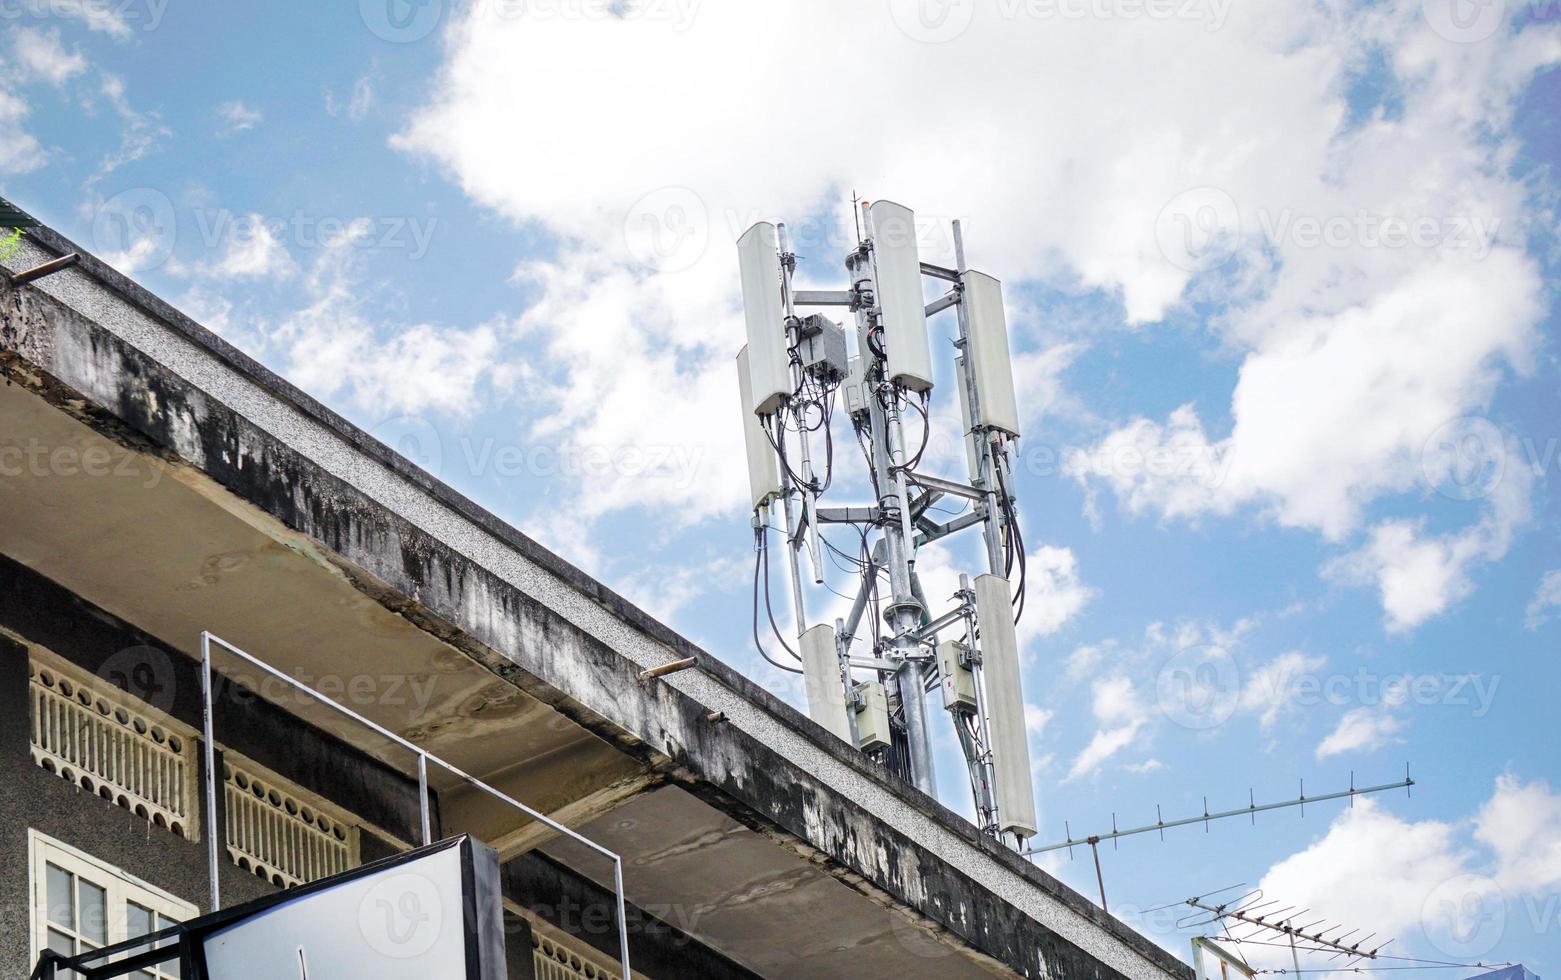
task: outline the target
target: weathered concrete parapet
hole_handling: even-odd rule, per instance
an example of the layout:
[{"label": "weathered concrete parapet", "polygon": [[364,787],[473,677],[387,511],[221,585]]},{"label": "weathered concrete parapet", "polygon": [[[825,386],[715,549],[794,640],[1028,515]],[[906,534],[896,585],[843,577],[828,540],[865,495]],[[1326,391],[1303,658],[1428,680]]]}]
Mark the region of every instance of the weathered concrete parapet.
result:
[{"label": "weathered concrete parapet", "polygon": [[[244,510],[247,520],[271,522],[290,546],[333,566],[359,589],[622,751],[644,773],[624,793],[673,784],[899,915],[911,927],[990,969],[1032,977],[1190,977],[1184,965],[941,806],[863,759],[778,699],[436,480],[92,257],[77,268],[23,288],[0,277],[0,372],[121,445],[166,461],[177,478]],[[14,267],[30,265],[75,246],[39,228]],[[692,655],[698,667],[643,682],[641,670]]]}]

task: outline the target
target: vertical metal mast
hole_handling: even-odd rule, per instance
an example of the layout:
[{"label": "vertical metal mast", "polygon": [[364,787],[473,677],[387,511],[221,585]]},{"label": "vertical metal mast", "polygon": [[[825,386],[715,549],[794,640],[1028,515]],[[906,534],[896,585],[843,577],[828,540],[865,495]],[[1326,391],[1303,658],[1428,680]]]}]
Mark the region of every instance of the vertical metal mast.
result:
[{"label": "vertical metal mast", "polygon": [[896,391],[888,380],[886,360],[874,354],[866,337],[881,321],[870,251],[873,231],[869,212],[863,207],[869,241],[847,257],[847,267],[852,276],[861,356],[875,363],[866,372],[872,394],[868,401],[879,520],[885,548],[884,565],[890,577],[891,600],[883,615],[892,634],[887,652],[898,665],[895,678],[906,726],[912,783],[924,792],[935,796],[935,780],[924,696],[926,659],[916,632],[926,611],[911,585],[915,548],[905,484],[903,429]]},{"label": "vertical metal mast", "polygon": [[[976,463],[976,485],[983,490],[987,519],[983,523],[983,534],[988,557],[989,572],[1000,575],[1005,573],[1002,539],[1003,513],[997,497],[995,450],[986,432],[978,428],[965,436],[971,441]],[[971,328],[969,312],[964,303],[958,303],[957,310],[959,334],[956,346],[960,352],[956,359],[956,368],[962,375],[965,419],[980,421],[980,393],[977,385],[975,367],[971,355]],[[956,259],[956,271],[962,279],[967,271],[961,221],[955,220],[952,224]]]}]

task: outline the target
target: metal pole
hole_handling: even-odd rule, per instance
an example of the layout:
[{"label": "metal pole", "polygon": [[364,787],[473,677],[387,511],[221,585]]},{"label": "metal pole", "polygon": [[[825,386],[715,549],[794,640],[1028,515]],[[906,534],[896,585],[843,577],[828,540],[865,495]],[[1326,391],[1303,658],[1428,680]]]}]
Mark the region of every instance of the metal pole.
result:
[{"label": "metal pole", "polygon": [[220,911],[220,905],[216,795],[214,716],[212,677],[211,635],[204,630],[201,635],[204,758],[205,764],[205,790],[210,912]]},{"label": "metal pole", "polygon": [[[790,488],[793,484],[789,476],[783,476],[786,486],[782,493],[783,514],[786,528],[783,542],[792,588],[796,628],[799,636],[806,632],[807,626],[800,569],[797,556],[797,551],[792,542],[793,530],[793,520]],[[784,431],[777,436],[784,439]]]},{"label": "metal pole", "polygon": [[[986,430],[981,427],[983,420],[980,410],[980,393],[977,388],[974,365],[970,356],[970,327],[967,306],[961,301],[957,310],[959,337],[958,348],[964,353],[958,365],[964,376],[968,415],[975,431],[966,434],[966,438],[974,441],[978,471],[973,477],[980,481],[984,494],[985,519],[982,525],[990,573],[1000,575],[1005,574],[1001,532],[1003,518],[996,492],[995,466],[992,456],[993,449]],[[956,258],[956,270],[961,278],[967,270],[961,222],[956,220],[952,223]]]},{"label": "metal pole", "polygon": [[625,894],[621,856],[613,858],[617,909],[620,926],[620,964],[622,980],[632,980],[629,949]]},{"label": "metal pole", "polygon": [[1102,910],[1109,914],[1103,880],[1103,876],[1098,851],[1098,842],[1093,839],[1089,841],[1093,854],[1095,869],[1097,873],[1097,881],[1100,892]]},{"label": "metal pole", "polygon": [[976,721],[980,742],[980,756],[972,761],[979,774],[980,799],[977,806],[983,813],[983,830],[989,830],[995,836],[1000,835],[1000,814],[995,798],[995,768],[992,757],[983,673],[976,638],[976,625],[973,606],[974,601],[969,576],[961,572],[960,583],[962,608],[961,612],[973,655],[971,664],[976,700]]},{"label": "metal pole", "polygon": [[[883,534],[884,554],[883,567],[890,573],[891,601],[884,614],[891,631],[889,656],[900,664],[894,675],[906,726],[912,782],[920,791],[935,797],[935,779],[924,699],[921,650],[916,633],[924,608],[915,596],[910,571],[915,538],[906,536],[908,513],[903,494],[903,471],[897,472],[891,454],[889,418],[881,399],[881,391],[875,388],[867,399],[873,446],[872,465],[877,478],[879,526]],[[874,292],[876,303],[876,289],[868,253],[858,250],[847,261],[857,293]],[[863,304],[857,310],[862,357],[873,356],[864,338],[873,325],[873,314]],[[885,363],[879,358],[876,371],[879,385],[884,384]]]},{"label": "metal pole", "polygon": [[427,769],[427,754],[419,752],[418,759],[419,796],[422,834],[422,839],[425,846],[433,843],[429,787]]},{"label": "metal pole", "polygon": [[[1251,805],[1247,808],[1211,813],[1168,821],[1162,821],[1146,826],[1096,835],[1096,839],[1108,840],[1214,820],[1341,798],[1357,796],[1413,786],[1415,781],[1407,778],[1399,782],[1363,788],[1356,788],[1328,794],[1260,805]],[[1083,841],[1070,840],[1028,849],[1021,853],[1028,855],[1036,854],[1071,846]]]},{"label": "metal pole", "polygon": [[[817,498],[813,489],[813,473],[810,446],[805,418],[798,417],[798,440],[801,457],[801,475],[804,485],[800,488],[802,499],[802,539],[806,542],[813,565],[815,585],[824,583],[824,572],[816,518]],[[777,225],[782,273],[782,293],[786,327],[790,346],[796,348],[801,342],[800,320],[796,317],[791,279],[795,268],[795,255],[791,249],[789,234],[783,222]],[[794,391],[801,390],[803,382],[803,368],[794,361],[791,365],[791,376]],[[784,426],[778,425],[777,440],[785,440]],[[799,617],[798,627],[799,637],[806,630]]]}]

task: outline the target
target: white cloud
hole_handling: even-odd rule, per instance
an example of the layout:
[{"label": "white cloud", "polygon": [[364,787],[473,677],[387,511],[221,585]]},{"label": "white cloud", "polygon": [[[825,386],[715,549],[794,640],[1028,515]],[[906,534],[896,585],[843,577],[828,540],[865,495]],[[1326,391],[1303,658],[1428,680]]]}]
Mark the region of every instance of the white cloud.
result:
[{"label": "white cloud", "polygon": [[1386,937],[1399,935],[1420,924],[1425,898],[1444,882],[1465,872],[1469,858],[1451,824],[1429,820],[1410,823],[1395,816],[1371,799],[1362,799],[1334,820],[1326,834],[1305,849],[1272,866],[1258,885],[1266,897],[1280,899],[1280,904],[1311,909],[1311,917],[1346,922]]},{"label": "white cloud", "polygon": [[13,39],[13,49],[21,68],[31,77],[37,77],[57,86],[86,70],[87,62],[79,50],[66,51],[60,41],[59,31],[27,27],[16,29]]},{"label": "white cloud", "polygon": [[313,262],[303,288],[310,304],[281,320],[266,342],[277,349],[285,364],[285,374],[299,386],[324,398],[344,396],[387,417],[399,413],[442,412],[461,416],[478,408],[477,389],[503,366],[498,358],[500,327],[486,323],[463,331],[418,323],[383,339],[361,312],[359,274],[354,249],[371,228],[367,218],[350,224],[347,233],[324,247]]},{"label": "white cloud", "polygon": [[1242,688],[1239,703],[1240,710],[1257,713],[1263,730],[1271,728],[1282,712],[1294,703],[1297,685],[1302,678],[1319,670],[1326,665],[1326,658],[1290,650],[1251,672]]},{"label": "white cloud", "polygon": [[[1423,522],[1392,520],[1373,526],[1365,546],[1326,565],[1325,574],[1349,584],[1373,586],[1379,591],[1389,632],[1405,632],[1442,613],[1474,591],[1472,570],[1480,564],[1501,559],[1507,552],[1517,528],[1529,519],[1533,472],[1524,465],[1507,465],[1501,483],[1494,488],[1485,516],[1477,523],[1460,531],[1439,535],[1425,535]],[[1515,447],[1507,452],[1510,460],[1518,460]]]},{"label": "white cloud", "polygon": [[1534,893],[1561,886],[1561,795],[1551,790],[1547,782],[1540,780],[1525,784],[1509,773],[1498,778],[1494,793],[1476,815],[1474,837],[1493,851],[1496,857],[1495,878],[1505,888],[1516,893]]},{"label": "white cloud", "polygon": [[1429,259],[1357,306],[1329,315],[1295,314],[1273,325],[1243,365],[1231,405],[1234,429],[1225,440],[1211,440],[1192,405],[1175,410],[1165,425],[1138,418],[1105,438],[1078,474],[1106,481],[1134,512],[1150,510],[1172,518],[1227,512],[1254,501],[1270,508],[1282,525],[1312,528],[1337,540],[1357,527],[1364,504],[1385,493],[1410,490],[1423,476],[1429,440],[1447,421],[1469,414],[1489,398],[1500,377],[1499,364],[1523,364],[1541,309],[1538,267],[1515,249],[1499,249],[1479,262],[1463,256]]},{"label": "white cloud", "polygon": [[1031,739],[1039,738],[1054,715],[1053,711],[1041,708],[1031,704],[1024,705],[1025,727]]},{"label": "white cloud", "polygon": [[222,103],[217,109],[217,114],[222,123],[217,132],[217,136],[226,136],[252,129],[259,125],[264,119],[263,113],[246,105],[240,99]]},{"label": "white cloud", "polygon": [[1335,729],[1318,746],[1315,754],[1319,761],[1333,756],[1361,752],[1369,752],[1401,740],[1396,737],[1403,725],[1386,705],[1355,708],[1345,713]]},{"label": "white cloud", "polygon": [[[1062,376],[1085,350],[1083,342],[1069,341],[1050,345],[1039,351],[1022,351],[1013,355],[1012,364],[1017,399],[1021,415],[1021,423],[1026,432],[1036,432],[1046,416],[1055,413],[1079,414],[1083,411],[1063,385]],[[1005,302],[1012,303],[1012,299],[1005,297]]]},{"label": "white cloud", "polygon": [[[1533,71],[1556,57],[1553,35],[1530,30],[1508,45],[1457,46],[1438,42],[1414,1],[1384,9],[1234,8],[1219,32],[1194,22],[979,16],[958,40],[930,46],[898,33],[885,7],[810,0],[781,8],[703,5],[690,23],[674,25],[644,14],[593,20],[498,18],[483,4],[448,29],[448,58],[427,106],[394,141],[400,148],[436,159],[476,202],[562,237],[604,290],[585,335],[566,322],[581,285],[566,273],[531,274],[544,292],[530,326],[574,355],[562,385],[594,393],[645,375],[695,393],[702,407],[728,414],[711,376],[740,344],[732,239],[759,216],[797,221],[809,258],[830,267],[851,233],[842,191],[863,173],[877,176],[866,192],[916,204],[927,220],[964,215],[974,261],[1012,282],[1033,279],[1118,292],[1130,323],[1157,320],[1182,299],[1194,275],[1162,254],[1156,219],[1187,187],[1218,186],[1252,214],[1518,216],[1523,191],[1493,165],[1488,126],[1500,131]],[[1424,430],[1475,402],[1531,341],[1540,285],[1535,268],[1507,245],[1474,262],[1452,249],[1308,248],[1284,241],[1270,266],[1255,240],[1237,265],[1240,306],[1221,326],[1234,348],[1251,351],[1233,402],[1236,432],[1214,456],[1232,467],[1225,483],[1160,491],[1120,482],[1143,506],[1190,514],[1262,499],[1285,521],[1341,535],[1373,492],[1404,487]],[[1394,71],[1412,78],[1401,119],[1379,116],[1343,131],[1345,81],[1377,50],[1400,51]],[[829,105],[845,87],[876,108],[866,123],[849,113],[818,113],[809,137],[828,152],[776,154],[776,116],[756,104]],[[1019,375],[1033,414],[1055,403],[1051,387],[1069,352],[1019,354]],[[721,474],[694,501],[692,516],[741,506],[741,482]],[[676,261],[639,265],[633,256],[642,225],[663,232]],[[927,142],[924,121],[942,114],[961,119],[964,138]],[[787,52],[802,47],[846,74],[796,73]],[[1191,408],[1172,420],[1186,443],[1209,444]],[[711,443],[724,456],[738,456],[735,424]],[[930,237],[926,258],[948,260],[946,232]],[[1089,73],[1113,84],[1075,86],[1084,52]],[[526,102],[525,125],[514,125],[515,96],[547,92]],[[1003,99],[967,99],[971,91],[1006,92]],[[670,112],[708,125],[669,125]],[[689,505],[686,493],[653,498]],[[607,486],[608,506],[628,499]]]},{"label": "white cloud", "polygon": [[46,153],[35,137],[22,128],[30,110],[26,101],[19,96],[0,88],[0,173],[27,173],[42,167],[47,158]]},{"label": "white cloud", "polygon": [[1045,545],[1036,549],[1027,557],[1025,570],[1026,580],[1025,612],[1019,624],[1028,647],[1029,639],[1054,634],[1082,610],[1097,591],[1081,583],[1075,555],[1069,548]]},{"label": "white cloud", "polygon": [[[1470,819],[1407,821],[1392,814],[1377,799],[1361,799],[1334,819],[1326,833],[1302,850],[1273,865],[1258,883],[1266,898],[1309,911],[1308,918],[1345,923],[1382,937],[1396,937],[1399,955],[1430,955],[1436,959],[1473,960],[1497,950],[1503,927],[1528,914],[1532,896],[1547,896],[1561,881],[1561,798],[1542,779],[1526,783],[1511,774],[1498,778],[1491,796]],[[1290,951],[1243,945],[1243,952],[1259,967],[1288,967]],[[1429,940],[1429,947],[1416,947],[1417,935]],[[1311,966],[1327,968],[1318,956]]]},{"label": "white cloud", "polygon": [[1092,711],[1098,727],[1092,739],[1075,759],[1063,782],[1068,782],[1097,772],[1106,761],[1135,742],[1150,719],[1149,712],[1139,698],[1130,679],[1124,676],[1099,679],[1092,686]]},{"label": "white cloud", "polygon": [[119,147],[104,156],[96,173],[85,182],[89,187],[121,167],[140,159],[157,149],[160,142],[172,135],[156,112],[139,112],[132,107],[127,97],[123,80],[114,74],[102,73],[100,91],[121,120],[121,138]]},{"label": "white cloud", "polygon": [[333,117],[344,115],[350,120],[355,121],[363,120],[374,101],[373,84],[368,75],[357,78],[345,102],[339,101],[331,89],[324,90],[324,100],[326,112]]},{"label": "white cloud", "polygon": [[1533,597],[1526,608],[1526,627],[1531,630],[1537,629],[1550,620],[1550,611],[1561,606],[1561,568],[1545,573]]},{"label": "white cloud", "polygon": [[296,273],[296,267],[285,245],[265,218],[257,213],[236,216],[221,211],[209,228],[202,224],[202,234],[208,234],[221,243],[216,258],[191,264],[170,260],[166,267],[171,274],[225,281],[235,280],[285,279]]},{"label": "white cloud", "polygon": [[1075,648],[1065,661],[1065,675],[1072,680],[1077,680],[1090,675],[1097,670],[1108,655],[1113,655],[1118,653],[1115,640],[1108,640],[1098,644],[1084,644]]}]

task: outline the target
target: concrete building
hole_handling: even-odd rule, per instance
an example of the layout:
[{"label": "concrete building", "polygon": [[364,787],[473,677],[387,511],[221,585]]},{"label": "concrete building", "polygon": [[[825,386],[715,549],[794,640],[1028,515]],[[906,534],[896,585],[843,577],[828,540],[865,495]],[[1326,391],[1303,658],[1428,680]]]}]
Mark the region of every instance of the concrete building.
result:
[{"label": "concrete building", "polygon": [[[44,944],[76,949],[204,910],[207,888],[201,775],[199,635],[209,630],[623,855],[635,972],[646,977],[1190,978],[1183,964],[940,805],[845,747],[792,708],[402,458],[93,257],[28,285],[11,275],[78,248],[39,226],[8,257],[0,281],[0,756],[0,974],[24,977]],[[224,901],[253,897],[406,848],[420,837],[413,761],[352,723],[235,667],[219,689],[216,737]],[[437,831],[472,833],[501,852],[511,977],[615,977],[610,864],[452,779],[434,782]],[[645,669],[692,657],[696,666],[646,680]]]}]

